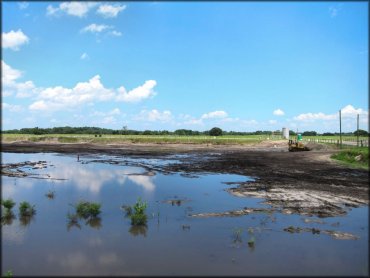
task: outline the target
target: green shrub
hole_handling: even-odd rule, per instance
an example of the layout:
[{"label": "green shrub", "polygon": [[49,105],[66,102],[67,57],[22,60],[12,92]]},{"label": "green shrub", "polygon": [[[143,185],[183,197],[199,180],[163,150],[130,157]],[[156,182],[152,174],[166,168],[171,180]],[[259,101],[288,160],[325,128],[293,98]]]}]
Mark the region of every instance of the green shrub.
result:
[{"label": "green shrub", "polygon": [[81,201],[76,205],[76,209],[77,215],[83,218],[96,217],[100,214],[101,210],[100,212],[101,205],[97,203],[92,203],[85,201]]},{"label": "green shrub", "polygon": [[31,206],[29,203],[24,201],[25,202],[21,202],[19,206],[19,214],[22,216],[32,216],[36,213],[35,206]]},{"label": "green shrub", "polygon": [[15,203],[12,199],[5,199],[7,200],[2,200],[1,205],[2,203],[2,206],[8,210],[10,210],[14,207]]},{"label": "green shrub", "polygon": [[147,203],[141,201],[141,199],[140,197],[133,207],[134,212],[130,215],[132,225],[146,225],[147,221],[147,216],[145,213],[145,211],[147,207]]}]

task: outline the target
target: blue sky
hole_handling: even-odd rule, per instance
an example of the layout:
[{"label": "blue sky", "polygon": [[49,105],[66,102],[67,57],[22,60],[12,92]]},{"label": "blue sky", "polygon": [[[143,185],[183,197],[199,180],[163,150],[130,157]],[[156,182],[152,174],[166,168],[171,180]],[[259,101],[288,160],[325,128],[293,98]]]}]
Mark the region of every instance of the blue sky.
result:
[{"label": "blue sky", "polygon": [[284,127],[300,131],[309,130],[339,132],[338,110],[342,109],[343,131],[356,131],[356,116],[360,113],[360,129],[368,129],[368,2],[125,2],[2,2],[2,129],[29,127],[78,126],[95,126],[118,129],[125,125],[130,129],[173,130],[184,128],[195,130],[208,130],[214,126],[233,131],[278,130]]}]

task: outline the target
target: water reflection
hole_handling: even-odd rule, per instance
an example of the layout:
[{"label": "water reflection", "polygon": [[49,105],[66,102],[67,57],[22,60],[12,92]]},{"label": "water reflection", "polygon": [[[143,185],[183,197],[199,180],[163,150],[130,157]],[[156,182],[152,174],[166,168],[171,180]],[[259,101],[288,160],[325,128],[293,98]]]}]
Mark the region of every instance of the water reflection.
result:
[{"label": "water reflection", "polygon": [[19,222],[22,227],[26,227],[30,225],[30,223],[34,220],[34,216],[33,214],[31,215],[20,215],[19,218]]},{"label": "water reflection", "polygon": [[16,219],[16,217],[14,213],[10,210],[5,210],[5,212],[4,214],[1,218],[1,224],[4,225],[12,225],[14,220]]},{"label": "water reflection", "polygon": [[141,235],[145,237],[146,237],[148,228],[147,227],[146,225],[132,225],[129,230],[130,234],[136,237],[137,236],[141,236]]},{"label": "water reflection", "polygon": [[88,225],[92,228],[96,229],[100,229],[102,226],[101,222],[101,218],[99,217],[91,217],[86,221],[86,225]]}]

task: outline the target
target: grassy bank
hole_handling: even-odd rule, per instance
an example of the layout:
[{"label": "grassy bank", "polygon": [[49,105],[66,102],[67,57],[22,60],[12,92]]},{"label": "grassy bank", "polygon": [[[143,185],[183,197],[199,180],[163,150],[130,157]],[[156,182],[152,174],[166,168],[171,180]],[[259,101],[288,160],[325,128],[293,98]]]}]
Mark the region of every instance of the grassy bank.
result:
[{"label": "grassy bank", "polygon": [[243,136],[221,136],[217,137],[200,135],[198,136],[186,136],[164,135],[104,135],[100,136],[80,134],[57,134],[43,135],[21,134],[2,134],[2,142],[11,142],[24,141],[52,143],[52,142],[59,143],[84,143],[107,144],[134,143],[144,143],[167,144],[165,143],[174,144],[218,144],[251,144],[258,143],[267,139],[266,136],[251,135]]},{"label": "grassy bank", "polygon": [[357,148],[345,149],[341,151],[338,153],[332,155],[331,158],[332,158],[341,162],[347,165],[358,168],[369,169],[369,149],[364,147],[365,148]]}]

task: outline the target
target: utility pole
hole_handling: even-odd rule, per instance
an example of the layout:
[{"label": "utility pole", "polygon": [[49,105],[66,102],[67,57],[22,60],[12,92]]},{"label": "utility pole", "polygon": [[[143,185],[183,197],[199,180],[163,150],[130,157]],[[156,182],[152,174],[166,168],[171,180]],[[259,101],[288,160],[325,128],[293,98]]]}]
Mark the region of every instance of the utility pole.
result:
[{"label": "utility pole", "polygon": [[339,110],[339,115],[340,129],[340,148],[342,148],[342,136],[341,121],[341,110]]},{"label": "utility pole", "polygon": [[359,147],[359,114],[357,114],[357,147]]}]

